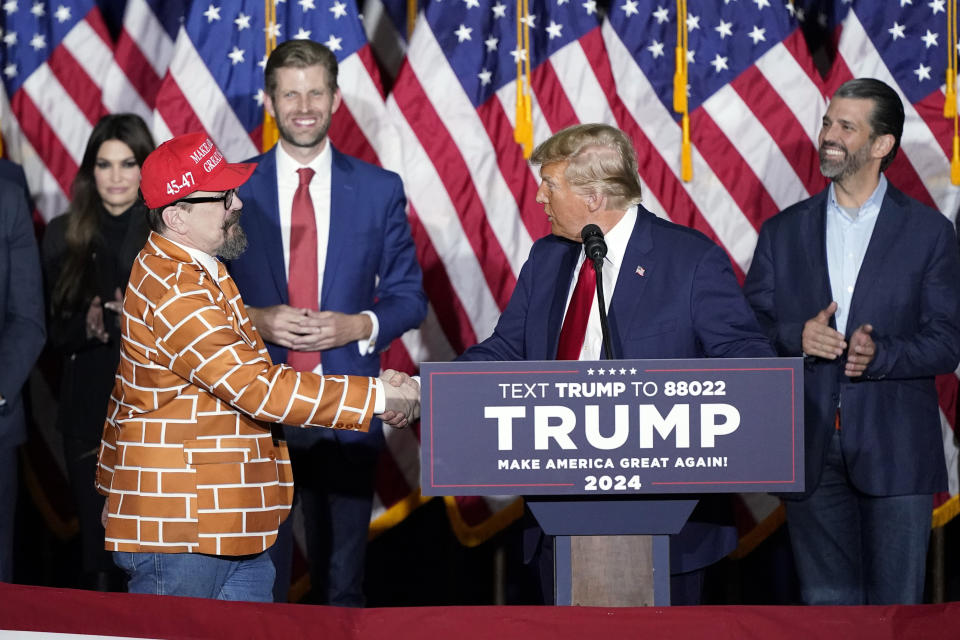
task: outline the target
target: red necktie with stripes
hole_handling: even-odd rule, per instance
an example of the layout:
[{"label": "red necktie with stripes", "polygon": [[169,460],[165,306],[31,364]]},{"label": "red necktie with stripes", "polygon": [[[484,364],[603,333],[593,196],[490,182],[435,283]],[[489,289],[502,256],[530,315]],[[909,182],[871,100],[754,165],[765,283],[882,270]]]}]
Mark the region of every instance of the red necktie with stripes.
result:
[{"label": "red necktie with stripes", "polygon": [[596,274],[593,262],[588,257],[582,264],[576,285],[565,315],[560,334],[556,360],[579,360],[585,337],[585,334],[596,289]]},{"label": "red necktie with stripes", "polygon": [[[309,185],[315,172],[310,168],[300,168],[298,172],[300,181],[292,202],[288,288],[289,304],[294,307],[317,310],[319,290],[317,257],[318,245],[315,212],[309,190]],[[287,364],[300,371],[312,371],[320,362],[321,358],[319,350],[309,352],[289,350],[287,354]]]}]

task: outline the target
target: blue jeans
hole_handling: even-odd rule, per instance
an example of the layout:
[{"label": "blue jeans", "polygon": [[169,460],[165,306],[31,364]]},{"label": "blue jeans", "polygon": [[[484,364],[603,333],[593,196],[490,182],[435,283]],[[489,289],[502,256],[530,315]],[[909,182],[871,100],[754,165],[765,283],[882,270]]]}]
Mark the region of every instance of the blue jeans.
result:
[{"label": "blue jeans", "polygon": [[788,527],[803,600],[809,605],[918,604],[922,602],[933,503],[931,495],[911,495],[880,497],[865,495],[850,485],[840,445],[840,432],[833,436],[828,449],[820,484],[809,498],[798,501],[785,501]]},{"label": "blue jeans", "polygon": [[267,552],[254,555],[233,557],[182,553],[114,552],[114,563],[129,575],[128,591],[132,593],[197,597],[224,600],[266,602],[271,602],[275,570]]}]

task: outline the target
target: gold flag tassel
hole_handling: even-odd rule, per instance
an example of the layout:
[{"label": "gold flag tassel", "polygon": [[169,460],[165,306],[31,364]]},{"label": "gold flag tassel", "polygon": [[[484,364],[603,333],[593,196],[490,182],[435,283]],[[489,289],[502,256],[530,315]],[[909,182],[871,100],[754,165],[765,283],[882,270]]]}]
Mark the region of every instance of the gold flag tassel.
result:
[{"label": "gold flag tassel", "polygon": [[687,57],[686,0],[677,0],[677,40],[675,48],[675,69],[673,91],[673,107],[675,112],[684,114],[687,110],[687,97],[686,93],[687,81]]},{"label": "gold flag tassel", "polygon": [[956,112],[954,114],[954,132],[952,141],[951,176],[951,183],[955,186],[960,186],[960,134],[958,134],[958,116]]},{"label": "gold flag tassel", "polygon": [[[276,47],[276,9],[274,0],[265,0],[265,53],[268,57]],[[264,110],[262,127],[261,128],[261,151],[266,151],[275,145],[279,137],[277,126],[275,120],[269,113]]]},{"label": "gold flag tassel", "polygon": [[674,110],[682,114],[681,179],[686,182],[690,182],[693,178],[692,148],[690,138],[690,125],[689,108],[687,96],[688,76],[688,63],[687,54],[688,50],[687,7],[687,0],[677,0],[677,30],[676,65],[674,80]]},{"label": "gold flag tassel", "polygon": [[407,37],[408,43],[412,35],[416,22],[418,11],[418,0],[407,0],[407,20],[406,24],[407,30]]},{"label": "gold flag tassel", "polygon": [[943,113],[945,118],[955,118],[957,114],[957,89],[956,85],[957,69],[957,56],[956,45],[957,41],[956,26],[956,0],[948,0],[947,5],[947,58],[945,99]]},{"label": "gold flag tassel", "polygon": [[517,0],[517,42],[519,53],[516,63],[517,68],[515,126],[514,133],[514,140],[523,147],[524,158],[528,159],[532,155],[533,144],[532,99],[530,91],[530,63],[529,26],[528,18],[529,14],[528,0]]}]

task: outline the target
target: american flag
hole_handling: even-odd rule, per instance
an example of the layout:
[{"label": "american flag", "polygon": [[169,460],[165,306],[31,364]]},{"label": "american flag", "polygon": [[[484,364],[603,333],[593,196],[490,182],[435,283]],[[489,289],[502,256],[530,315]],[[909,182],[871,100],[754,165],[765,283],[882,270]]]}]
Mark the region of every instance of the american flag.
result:
[{"label": "american flag", "polygon": [[6,0],[0,6],[0,66],[3,82],[3,92],[0,96],[0,127],[2,131],[5,155],[23,166],[38,212],[45,221],[66,210],[72,183],[94,123],[108,111],[100,99],[105,73],[113,59],[113,46],[99,10],[92,0],[66,0],[51,2]]},{"label": "american flag", "polygon": [[[898,90],[904,104],[906,118],[900,151],[886,173],[891,182],[913,197],[939,210],[954,221],[960,201],[960,188],[950,182],[950,164],[954,122],[943,117],[948,53],[946,0],[900,0],[878,3],[867,0],[844,1],[833,18],[841,18],[837,55],[826,83],[831,90],[852,77],[876,77]],[[934,517],[935,526],[943,524],[960,512],[958,477],[958,448],[954,431],[956,415],[957,378],[954,374],[937,378],[945,453],[949,479],[949,492],[937,496]]]},{"label": "american flag", "polygon": [[[172,58],[175,39],[188,5],[188,0],[128,0],[124,9],[122,23],[115,47],[115,60],[107,73],[103,90],[103,100],[111,112],[131,112],[140,115],[148,125],[152,124],[157,95]],[[159,138],[163,140],[170,137],[168,129],[161,121],[155,127]]]}]

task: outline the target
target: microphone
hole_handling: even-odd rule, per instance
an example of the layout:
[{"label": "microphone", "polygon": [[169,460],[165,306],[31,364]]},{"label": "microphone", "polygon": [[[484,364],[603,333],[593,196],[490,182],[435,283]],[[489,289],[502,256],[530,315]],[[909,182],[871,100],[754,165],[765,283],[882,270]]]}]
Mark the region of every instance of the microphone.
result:
[{"label": "microphone", "polygon": [[607,246],[604,240],[602,230],[595,224],[589,224],[583,227],[580,234],[584,244],[585,254],[588,259],[592,260],[595,268],[596,290],[604,350],[607,360],[614,359],[604,297],[602,273],[603,259],[607,253]]},{"label": "microphone", "polygon": [[595,224],[587,224],[581,231],[581,238],[584,244],[586,257],[594,261],[595,265],[599,265],[607,253],[607,247],[601,229]]}]

